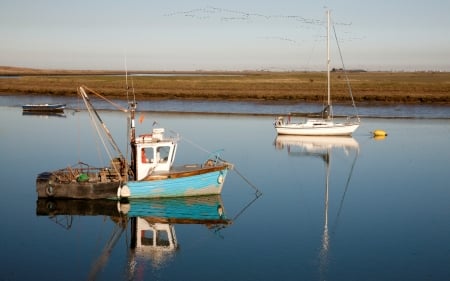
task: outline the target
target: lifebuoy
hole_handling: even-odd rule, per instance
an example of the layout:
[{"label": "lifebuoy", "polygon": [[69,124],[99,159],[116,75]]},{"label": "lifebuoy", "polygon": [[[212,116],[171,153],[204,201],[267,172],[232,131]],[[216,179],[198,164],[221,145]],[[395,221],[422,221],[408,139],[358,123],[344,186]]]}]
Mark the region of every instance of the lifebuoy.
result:
[{"label": "lifebuoy", "polygon": [[224,178],[222,174],[220,174],[217,180],[218,183],[221,184],[224,182]]},{"label": "lifebuoy", "polygon": [[48,185],[46,188],[46,190],[45,190],[47,195],[49,196],[53,196],[54,194],[54,189],[52,185]]}]

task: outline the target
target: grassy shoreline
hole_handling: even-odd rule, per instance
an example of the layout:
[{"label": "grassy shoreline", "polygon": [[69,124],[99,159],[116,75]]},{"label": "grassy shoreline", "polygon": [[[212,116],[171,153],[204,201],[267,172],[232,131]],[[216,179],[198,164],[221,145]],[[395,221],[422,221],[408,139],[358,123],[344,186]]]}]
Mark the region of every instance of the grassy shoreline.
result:
[{"label": "grassy shoreline", "polygon": [[[254,71],[230,72],[172,72],[150,71],[129,71],[128,84],[134,84],[136,98],[140,100],[169,99],[228,100],[262,101],[269,102],[290,101],[321,102],[326,97],[326,72],[258,72]],[[351,84],[354,97],[357,103],[376,103],[450,104],[450,72],[348,72],[348,76]],[[75,96],[77,86],[84,85],[110,98],[126,98],[125,91],[126,83],[123,71],[48,70],[5,67],[0,67],[0,76],[8,76],[12,78],[0,78],[0,94],[12,94],[19,95],[24,94],[66,96]],[[336,71],[332,73],[332,86],[333,102],[349,102],[348,90],[344,72]],[[134,74],[160,74],[154,76],[132,75]]]}]

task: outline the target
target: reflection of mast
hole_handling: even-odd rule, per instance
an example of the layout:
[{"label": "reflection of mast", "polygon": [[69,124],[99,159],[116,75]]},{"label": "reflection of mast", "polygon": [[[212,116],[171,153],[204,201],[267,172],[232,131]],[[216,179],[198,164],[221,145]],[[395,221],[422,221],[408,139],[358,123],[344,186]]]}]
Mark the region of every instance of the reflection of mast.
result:
[{"label": "reflection of mast", "polygon": [[[351,150],[355,150],[356,153],[349,176],[347,180],[344,195],[345,196],[353,169],[359,150],[359,145],[357,141],[351,137],[309,136],[300,136],[278,135],[274,144],[277,149],[282,149],[286,148],[289,156],[310,156],[322,158],[326,166],[325,181],[324,208],[324,223],[323,227],[321,248],[319,253],[320,267],[320,271],[321,275],[324,275],[326,271],[328,263],[328,258],[330,247],[330,241],[328,225],[329,191],[329,184],[331,156],[331,152],[333,148],[343,148],[346,154]],[[337,217],[338,218],[343,204],[344,198],[343,196]]]},{"label": "reflection of mast", "polygon": [[328,261],[329,242],[328,223],[328,209],[329,191],[330,159],[330,148],[327,148],[327,153],[323,156],[326,164],[326,178],[325,187],[324,210],[324,225],[322,239],[322,245],[321,250],[319,254],[320,262],[320,272],[322,273],[326,270]]},{"label": "reflection of mast", "polygon": [[95,280],[97,279],[97,275],[104,267],[108,261],[110,254],[111,254],[112,250],[119,239],[126,228],[126,222],[122,221],[118,221],[120,222],[117,222],[114,229],[109,241],[108,242],[105,246],[100,256],[95,262],[92,267],[88,277],[88,280]]}]

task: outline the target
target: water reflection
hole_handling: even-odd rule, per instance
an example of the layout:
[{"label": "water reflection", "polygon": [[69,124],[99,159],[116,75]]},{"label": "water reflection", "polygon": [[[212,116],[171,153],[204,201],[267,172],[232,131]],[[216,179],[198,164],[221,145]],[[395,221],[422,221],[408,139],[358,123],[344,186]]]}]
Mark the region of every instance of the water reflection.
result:
[{"label": "water reflection", "polygon": [[321,280],[325,280],[329,261],[330,240],[329,229],[329,219],[328,215],[329,209],[329,195],[330,177],[331,159],[332,151],[336,149],[343,149],[347,156],[353,155],[354,158],[346,183],[343,196],[341,201],[337,215],[337,219],[339,218],[347,191],[353,170],[359,151],[359,143],[352,137],[334,137],[324,136],[320,137],[312,136],[297,136],[279,135],[275,140],[274,144],[276,148],[281,150],[286,149],[289,156],[312,157],[322,159],[325,165],[325,180],[324,203],[324,220],[321,239],[321,245],[319,253],[319,272],[321,276]]},{"label": "water reflection", "polygon": [[128,274],[131,280],[139,268],[146,269],[150,264],[152,268],[159,268],[165,265],[173,259],[179,247],[175,231],[175,224],[189,224],[206,226],[211,231],[220,235],[219,231],[233,222],[226,217],[222,200],[219,195],[207,196],[158,199],[132,200],[125,202],[119,202],[112,200],[90,200],[38,199],[36,211],[37,216],[47,216],[56,223],[68,229],[72,227],[73,221],[72,217],[77,215],[88,216],[104,215],[110,217],[115,225],[110,238],[97,259],[92,265],[88,280],[94,280],[107,263],[112,250],[125,230],[129,229],[131,238],[126,242],[129,246],[128,265]]},{"label": "water reflection", "polygon": [[23,111],[22,114],[24,116],[32,116],[42,118],[49,118],[54,117],[58,118],[58,117],[62,118],[66,118],[66,116],[64,112],[39,112],[27,111]]}]

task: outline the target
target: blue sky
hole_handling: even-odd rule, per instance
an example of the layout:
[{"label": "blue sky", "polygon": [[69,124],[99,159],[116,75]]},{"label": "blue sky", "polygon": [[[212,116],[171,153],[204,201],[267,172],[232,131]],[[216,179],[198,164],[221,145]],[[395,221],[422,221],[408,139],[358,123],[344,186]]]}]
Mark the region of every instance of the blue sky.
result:
[{"label": "blue sky", "polygon": [[[0,65],[43,68],[86,69],[124,69],[126,60],[128,69],[145,70],[324,70],[326,61],[325,44],[325,7],[330,8],[346,68],[359,68],[371,70],[450,70],[450,0],[421,0],[371,1],[343,0],[339,1],[267,0],[250,1],[246,0],[210,1],[197,0],[157,1],[129,1],[9,0],[0,0]],[[332,67],[342,66],[333,42]]]}]

